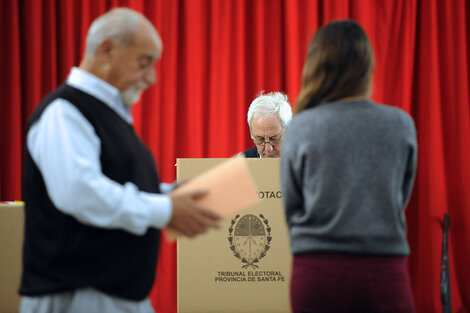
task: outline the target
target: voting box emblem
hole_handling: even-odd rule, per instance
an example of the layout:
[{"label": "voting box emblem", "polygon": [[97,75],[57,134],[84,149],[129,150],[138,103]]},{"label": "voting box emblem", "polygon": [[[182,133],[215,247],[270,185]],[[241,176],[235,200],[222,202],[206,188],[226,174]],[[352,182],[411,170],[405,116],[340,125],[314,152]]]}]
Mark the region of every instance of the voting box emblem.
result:
[{"label": "voting box emblem", "polygon": [[229,234],[228,238],[229,246],[235,257],[241,261],[243,269],[257,269],[258,267],[257,263],[268,253],[272,241],[271,228],[268,221],[263,214],[256,215],[254,214],[237,215],[231,221],[231,223],[228,229]]}]

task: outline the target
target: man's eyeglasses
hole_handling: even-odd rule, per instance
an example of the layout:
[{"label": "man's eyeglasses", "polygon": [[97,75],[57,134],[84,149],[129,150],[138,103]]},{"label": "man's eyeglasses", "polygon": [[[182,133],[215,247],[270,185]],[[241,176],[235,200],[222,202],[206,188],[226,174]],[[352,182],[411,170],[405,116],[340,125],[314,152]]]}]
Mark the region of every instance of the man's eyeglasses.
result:
[{"label": "man's eyeglasses", "polygon": [[264,146],[268,143],[270,143],[272,146],[281,144],[282,138],[282,134],[281,134],[271,137],[268,138],[268,141],[265,141],[265,138],[259,136],[255,137],[252,137],[252,141],[253,141],[255,145]]}]

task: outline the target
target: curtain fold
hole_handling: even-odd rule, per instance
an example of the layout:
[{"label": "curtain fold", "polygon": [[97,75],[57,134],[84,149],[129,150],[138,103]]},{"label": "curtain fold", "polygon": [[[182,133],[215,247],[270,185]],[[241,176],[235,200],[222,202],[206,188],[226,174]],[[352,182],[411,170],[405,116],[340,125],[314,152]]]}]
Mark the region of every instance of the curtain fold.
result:
[{"label": "curtain fold", "polygon": [[0,106],[0,200],[19,200],[21,197],[21,187],[19,178],[21,175],[21,160],[23,139],[22,136],[22,125],[24,118],[21,104],[23,100],[21,89],[20,32],[19,4],[16,2],[8,1],[0,4],[0,48],[1,46],[0,69],[3,75],[0,75],[1,97],[4,101]]},{"label": "curtain fold", "polygon": [[[260,91],[285,91],[294,107],[300,87],[302,69],[309,40],[319,27],[335,19],[352,18],[362,25],[370,37],[376,55],[372,100],[402,108],[413,116],[417,128],[419,149],[417,178],[411,200],[406,211],[409,243],[411,248],[409,264],[417,313],[441,312],[440,293],[440,270],[443,214],[449,212],[451,225],[449,237],[451,295],[453,312],[470,312],[470,195],[467,191],[470,180],[470,69],[469,61],[470,5],[466,0],[401,0],[387,1],[365,0],[157,0],[153,1],[137,0],[10,0],[0,2],[1,91],[0,122],[0,201],[21,199],[21,160],[24,147],[24,129],[27,118],[44,96],[65,81],[71,67],[79,64],[85,45],[86,32],[92,20],[112,7],[127,6],[144,13],[156,26],[163,40],[163,55],[157,66],[157,84],[148,90],[133,108],[136,131],[150,148],[156,160],[162,182],[172,182],[176,176],[176,158],[229,157],[252,146],[246,116],[249,104]],[[163,240],[159,257],[156,282],[149,296],[158,313],[176,312],[176,245]]]}]

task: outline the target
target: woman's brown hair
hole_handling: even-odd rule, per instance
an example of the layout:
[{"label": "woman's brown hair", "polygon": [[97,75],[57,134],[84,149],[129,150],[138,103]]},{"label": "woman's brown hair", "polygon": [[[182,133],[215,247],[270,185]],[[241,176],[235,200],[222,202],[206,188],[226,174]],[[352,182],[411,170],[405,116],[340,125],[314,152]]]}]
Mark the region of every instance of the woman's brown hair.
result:
[{"label": "woman's brown hair", "polygon": [[331,22],[318,30],[310,42],[307,58],[303,71],[301,89],[294,111],[296,115],[304,110],[314,107],[322,103],[355,96],[368,95],[372,76],[374,57],[370,42],[363,28],[357,23],[351,20]]}]

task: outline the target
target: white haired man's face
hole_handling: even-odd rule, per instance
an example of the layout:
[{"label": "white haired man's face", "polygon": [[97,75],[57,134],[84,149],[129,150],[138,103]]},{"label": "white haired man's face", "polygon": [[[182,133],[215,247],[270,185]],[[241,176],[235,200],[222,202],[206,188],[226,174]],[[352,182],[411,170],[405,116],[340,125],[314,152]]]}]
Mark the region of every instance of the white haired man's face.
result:
[{"label": "white haired man's face", "polygon": [[135,33],[133,43],[127,47],[122,47],[115,45],[113,49],[110,63],[111,68],[110,83],[121,91],[122,100],[125,105],[129,106],[138,101],[143,91],[150,86],[156,83],[156,75],[155,64],[160,57],[162,49],[161,41],[150,25],[142,24]]},{"label": "white haired man's face", "polygon": [[264,158],[275,158],[280,157],[282,146],[282,139],[284,134],[284,130],[281,119],[276,115],[269,117],[265,117],[253,116],[251,123],[251,135],[252,139],[256,146],[259,154]]}]

